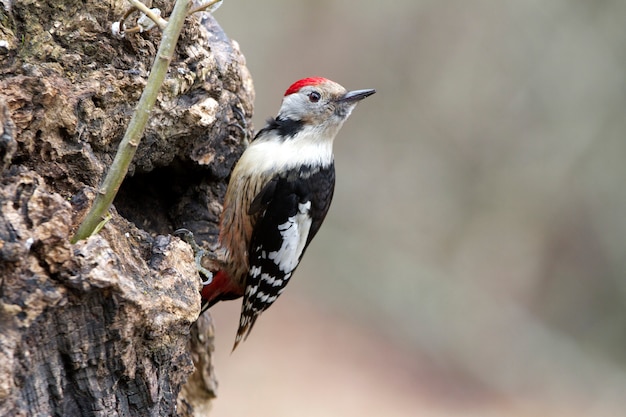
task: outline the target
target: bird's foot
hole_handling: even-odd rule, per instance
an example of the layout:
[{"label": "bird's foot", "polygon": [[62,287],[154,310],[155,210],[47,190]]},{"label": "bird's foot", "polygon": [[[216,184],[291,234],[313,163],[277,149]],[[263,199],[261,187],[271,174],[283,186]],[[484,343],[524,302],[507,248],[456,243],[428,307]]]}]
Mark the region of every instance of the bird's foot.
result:
[{"label": "bird's foot", "polygon": [[212,283],[213,277],[213,273],[202,265],[202,259],[208,252],[199,246],[194,239],[192,232],[187,229],[182,228],[175,231],[174,232],[175,235],[179,235],[183,240],[191,246],[194,252],[195,260],[196,267],[198,271],[205,279],[201,280],[203,285],[208,285]]}]

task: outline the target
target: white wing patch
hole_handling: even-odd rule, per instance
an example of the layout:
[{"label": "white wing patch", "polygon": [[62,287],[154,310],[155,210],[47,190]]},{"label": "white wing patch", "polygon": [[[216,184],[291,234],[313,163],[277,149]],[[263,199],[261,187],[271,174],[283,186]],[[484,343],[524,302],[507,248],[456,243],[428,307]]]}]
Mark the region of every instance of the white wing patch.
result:
[{"label": "white wing patch", "polygon": [[311,226],[312,220],[309,214],[311,206],[311,202],[310,201],[298,205],[298,213],[290,218],[278,228],[282,237],[282,244],[279,250],[268,253],[268,258],[274,261],[278,266],[281,271],[287,274],[291,272],[295,269],[304,250]]}]

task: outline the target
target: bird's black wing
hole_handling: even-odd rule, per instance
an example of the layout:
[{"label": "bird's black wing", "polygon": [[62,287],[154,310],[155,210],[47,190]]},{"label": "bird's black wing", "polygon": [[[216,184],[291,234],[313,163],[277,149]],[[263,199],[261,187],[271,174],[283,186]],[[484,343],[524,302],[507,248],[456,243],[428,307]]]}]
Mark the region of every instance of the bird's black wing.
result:
[{"label": "bird's black wing", "polygon": [[258,315],[272,304],[282,292],[299,263],[307,247],[319,229],[328,211],[333,195],[335,178],[334,165],[315,170],[304,168],[275,177],[264,187],[250,205],[249,214],[259,214],[259,218],[254,227],[249,248],[249,270],[242,308],[241,320],[236,339],[236,344],[249,333]]}]

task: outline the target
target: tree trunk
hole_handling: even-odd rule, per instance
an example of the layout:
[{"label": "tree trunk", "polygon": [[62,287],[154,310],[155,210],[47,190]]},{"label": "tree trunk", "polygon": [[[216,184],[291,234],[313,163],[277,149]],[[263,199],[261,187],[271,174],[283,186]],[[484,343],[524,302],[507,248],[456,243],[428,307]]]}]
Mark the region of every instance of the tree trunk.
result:
[{"label": "tree trunk", "polygon": [[[128,7],[127,2],[2,0],[0,10],[0,415],[126,416],[131,415],[198,415],[207,411],[216,389],[210,361],[213,337],[210,315],[198,319],[200,282],[190,247],[170,233],[181,226],[193,231],[199,244],[214,242],[226,179],[250,132],[246,122],[252,114],[253,84],[237,44],[229,40],[212,16],[204,12],[187,18],[167,77],[134,160],[111,210],[112,216],[100,232],[72,246],[68,241],[92,203],[97,189],[110,164],[144,86],[162,34],[156,29],[118,39],[111,35],[110,25],[121,18]],[[173,0],[153,2],[167,18],[173,7]]]}]

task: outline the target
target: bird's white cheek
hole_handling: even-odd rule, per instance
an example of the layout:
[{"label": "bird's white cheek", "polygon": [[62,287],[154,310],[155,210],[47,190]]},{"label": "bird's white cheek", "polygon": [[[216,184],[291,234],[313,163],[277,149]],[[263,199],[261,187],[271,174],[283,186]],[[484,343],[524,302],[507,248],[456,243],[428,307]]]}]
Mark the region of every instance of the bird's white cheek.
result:
[{"label": "bird's white cheek", "polygon": [[292,95],[284,97],[279,113],[280,117],[296,120],[300,120],[302,116],[307,114],[307,110],[306,103],[303,101],[301,96],[297,94],[292,94]]}]

